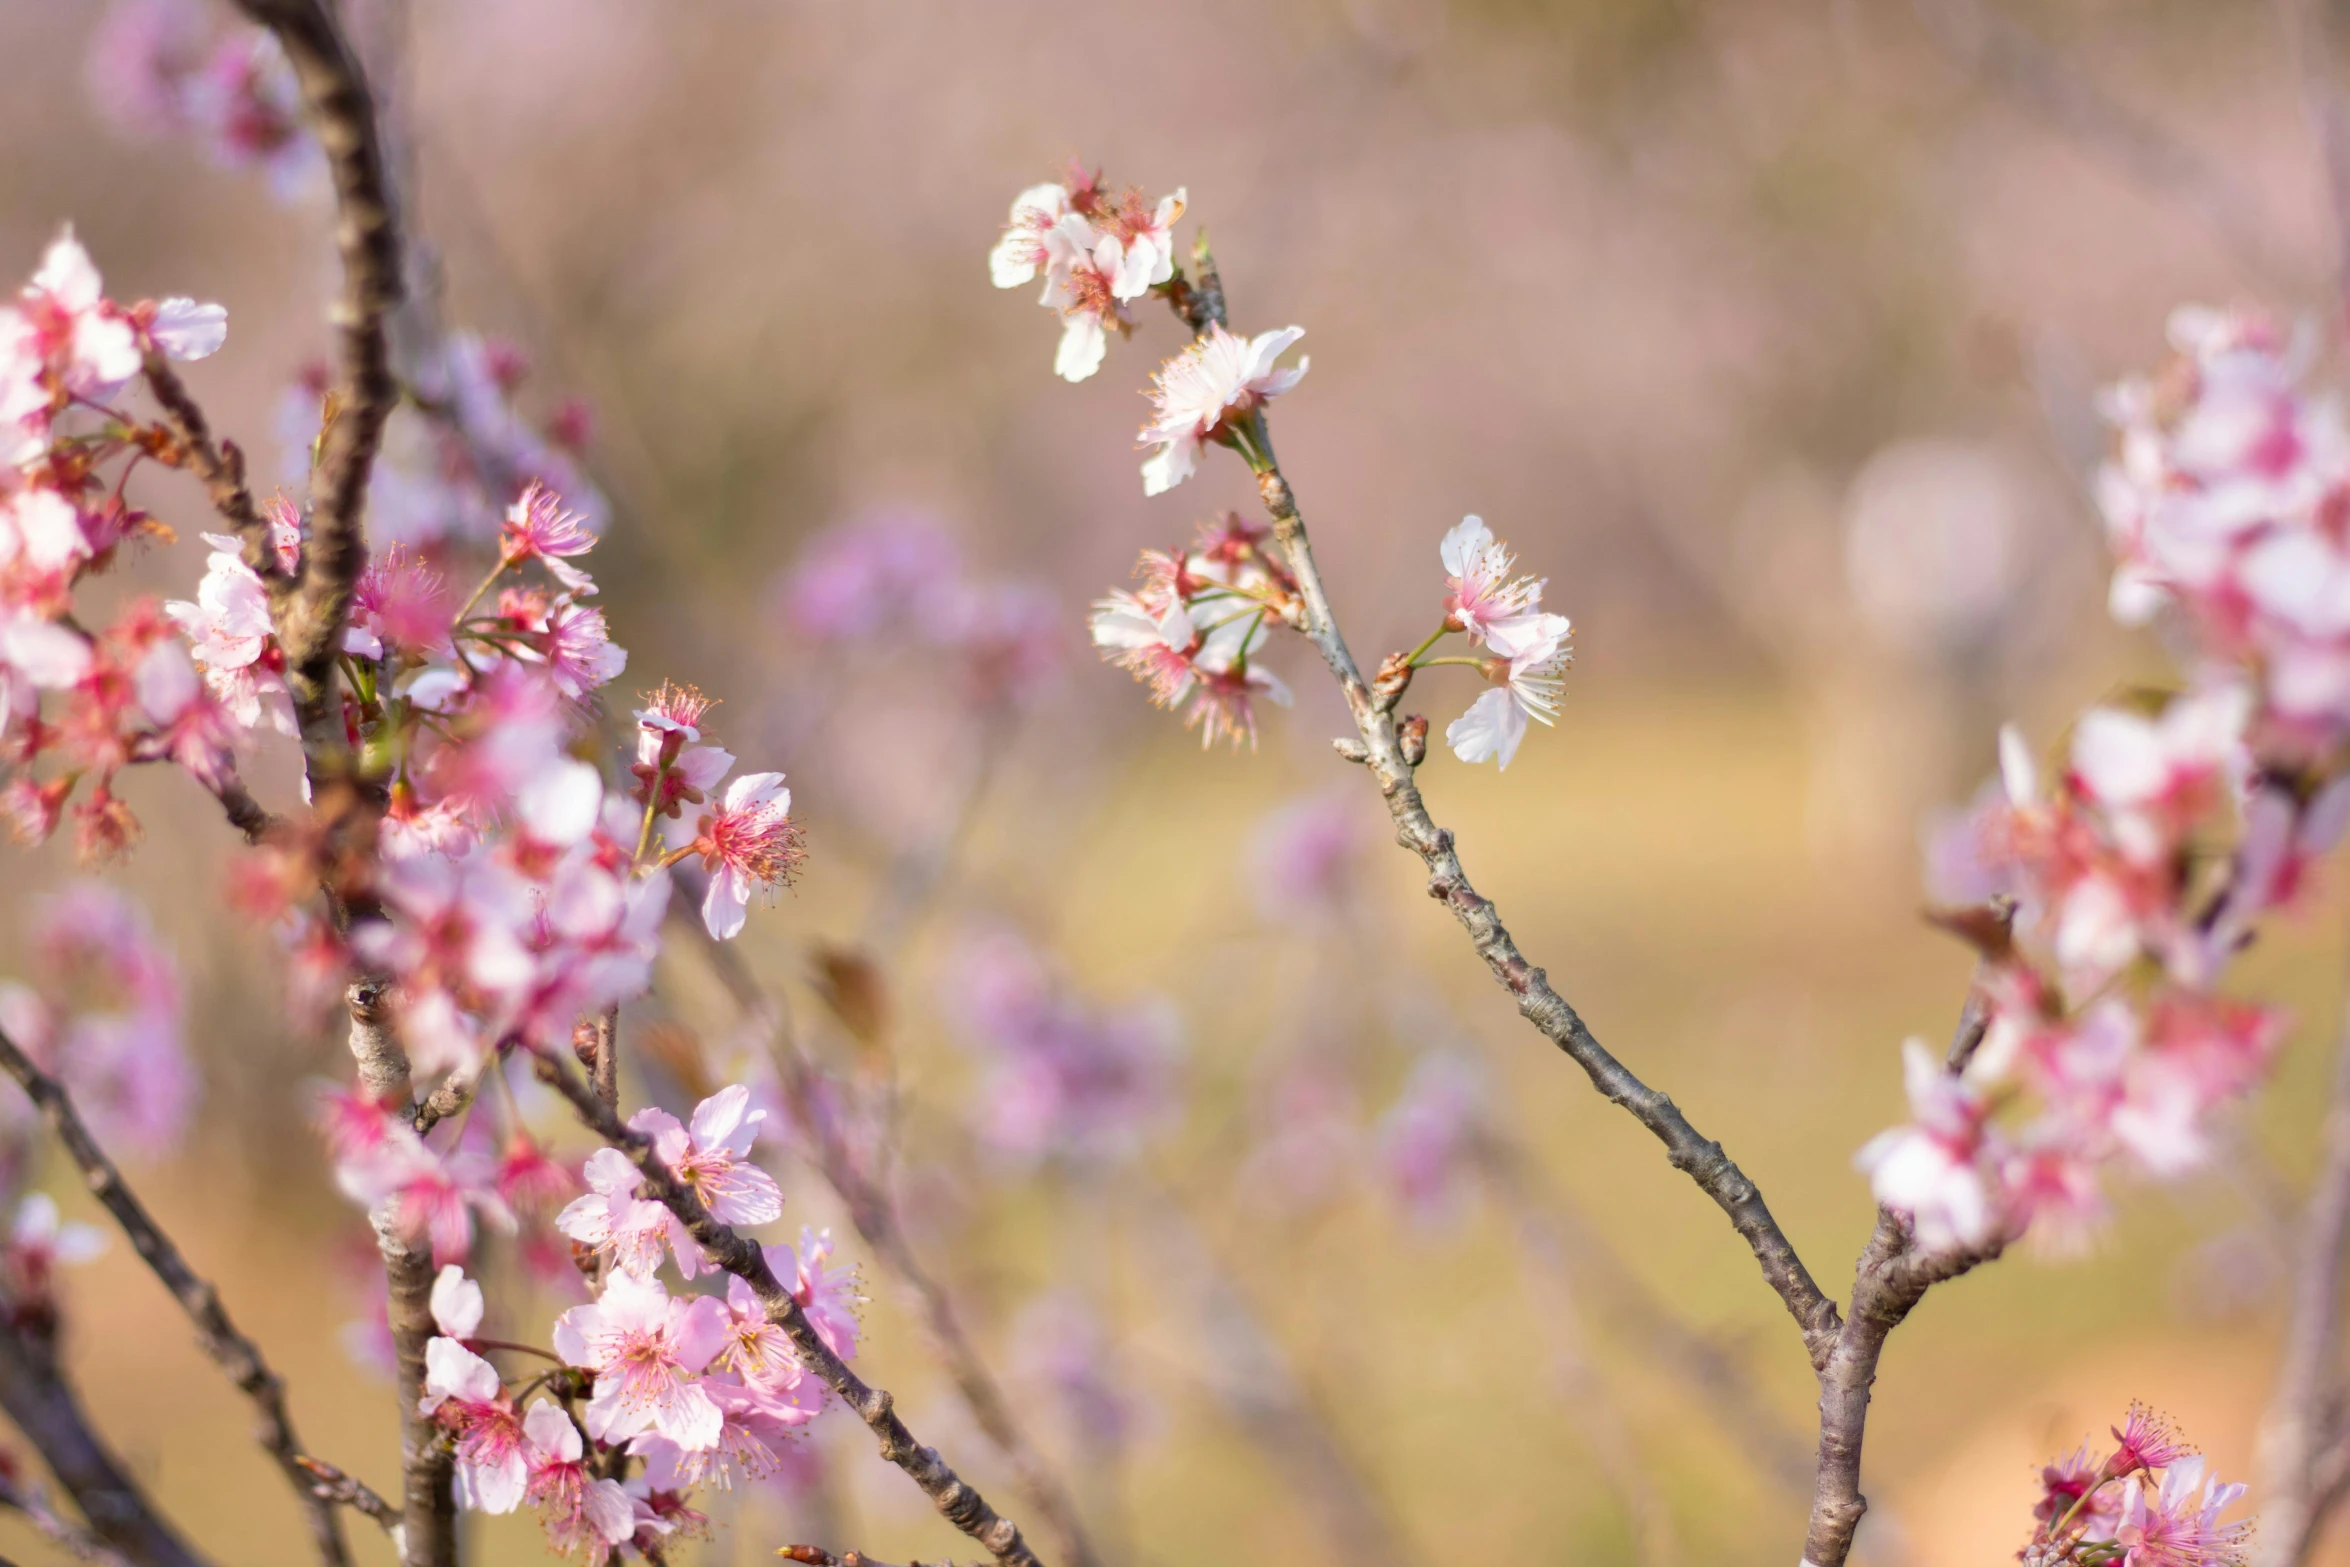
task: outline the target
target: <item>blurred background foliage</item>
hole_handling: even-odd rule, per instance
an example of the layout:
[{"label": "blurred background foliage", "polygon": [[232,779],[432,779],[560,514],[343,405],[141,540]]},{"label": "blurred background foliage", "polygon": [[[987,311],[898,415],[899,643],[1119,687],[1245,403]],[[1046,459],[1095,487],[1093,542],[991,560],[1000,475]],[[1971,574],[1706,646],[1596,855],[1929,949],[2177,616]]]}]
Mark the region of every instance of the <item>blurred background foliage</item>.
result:
[{"label": "blurred background foliage", "polygon": [[[2158,357],[2163,313],[2182,298],[2328,315],[2327,203],[2277,16],[2250,0],[1281,0],[1158,6],[803,0],[373,0],[354,21],[391,71],[450,318],[520,344],[542,389],[595,410],[591,465],[615,504],[599,575],[635,681],[690,677],[715,695],[733,749],[789,773],[813,853],[803,885],[751,924],[744,954],[815,1016],[811,953],[856,946],[894,858],[950,830],[974,755],[1000,751],[924,917],[881,962],[916,1234],[992,1353],[1017,1365],[1023,1303],[1056,1284],[1090,1299],[1117,1375],[1149,1412],[1117,1465],[1042,1415],[1119,1560],[1338,1561],[1344,1543],[1202,1385],[1202,1334],[1181,1304],[1204,1247],[1254,1311],[1385,1508],[1397,1554],[1635,1561],[1639,1535],[1588,1396],[1552,1374],[1568,1311],[1532,1285],[1509,1212],[1489,1200],[1432,1227],[1401,1216],[1368,1156],[1344,1169],[1336,1202],[1294,1213],[1249,1178],[1274,1062],[1337,1051],[1377,1115],[1427,1047],[1463,1050],[1534,1169],[1644,1288],[1727,1350],[1799,1432],[1812,1386],[1778,1308],[1711,1207],[1513,1016],[1325,745],[1341,716],[1298,648],[1282,669],[1301,694],[1252,755],[1204,754],[1081,647],[1083,603],[1218,505],[1249,502],[1237,463],[1146,506],[1128,443],[1147,373],[1180,339],[1153,317],[1081,387],[1050,378],[1050,332],[980,266],[1010,194],[1078,153],[1154,193],[1184,184],[1222,262],[1238,327],[1304,323],[1314,372],[1279,411],[1279,440],[1358,653],[1416,642],[1440,600],[1437,535],[1476,510],[1540,572],[1579,634],[1566,712],[1505,777],[1437,758],[1422,780],[1483,888],[1603,1039],[1735,1152],[1833,1289],[1871,1219],[1851,1151],[1901,1113],[1897,1043],[1953,1023],[1970,960],[1919,922],[1918,826],[1978,784],[2003,717],[2045,742],[2099,694],[2162,665],[2103,616],[2102,547],[2082,487],[2102,449],[2095,386]],[[2306,1167],[2341,986],[2341,903],[2332,885],[2248,967],[2301,1018],[2277,1081],[2218,1170],[2181,1188],[2135,1191],[2092,1256],[2008,1260],[1937,1295],[1891,1351],[1870,1435],[1871,1557],[1936,1565],[2003,1559],[2021,1537],[2034,1466],[2148,1398],[2240,1473],[2269,1373],[2278,1185]],[[388,1391],[342,1355],[340,1258],[357,1228],[304,1125],[306,1082],[344,1070],[334,1044],[281,1022],[268,940],[219,915],[227,835],[176,780],[129,785],[151,835],[116,878],[145,897],[191,973],[208,1108],[194,1149],[145,1181],[186,1244],[283,1363],[312,1443],[382,1483],[396,1460]],[[0,254],[22,271],[70,218],[124,297],[182,291],[229,305],[230,348],[191,380],[266,471],[280,390],[325,349],[326,215],[105,128],[80,85],[96,7],[0,0]],[[1181,1105],[1130,1183],[992,1173],[973,1146],[946,954],[972,924],[1010,921],[1105,1002],[1163,993],[1182,1017]],[[956,711],[954,673],[870,647],[812,648],[777,610],[774,582],[819,529],[879,507],[935,513],[981,570],[1041,579],[1066,607],[1065,677],[1027,713],[976,724]],[[240,1562],[300,1559],[291,1506],[156,1287],[121,1246],[72,1283],[72,1352],[103,1422],[199,1538]],[[1588,1292],[1585,1345],[1684,1560],[1783,1562],[1803,1508]],[[704,1559],[747,1561],[824,1523],[870,1551],[946,1550],[911,1489],[840,1430],[826,1497],[747,1496]],[[1248,845],[1268,809],[1332,787],[1359,830],[1345,924],[1278,929],[1257,912]],[[999,1479],[885,1278],[869,1274],[871,1367],[982,1480]],[[198,493],[166,478],[143,497],[183,538],[128,569],[128,588],[183,591],[197,564]],[[0,863],[0,971],[71,864],[58,845]],[[730,1025],[705,976],[680,964],[645,1015],[722,1053]],[[796,1216],[839,1223],[818,1183],[789,1169]],[[0,1551],[39,1563],[46,1547],[0,1523]],[[496,1529],[499,1560],[539,1549],[517,1523]]]}]

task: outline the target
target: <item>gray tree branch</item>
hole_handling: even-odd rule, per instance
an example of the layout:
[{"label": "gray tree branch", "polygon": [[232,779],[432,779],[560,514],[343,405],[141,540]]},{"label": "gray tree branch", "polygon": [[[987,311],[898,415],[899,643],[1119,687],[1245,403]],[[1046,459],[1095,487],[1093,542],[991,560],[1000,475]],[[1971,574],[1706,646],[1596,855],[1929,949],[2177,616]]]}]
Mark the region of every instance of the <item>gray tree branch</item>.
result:
[{"label": "gray tree branch", "polygon": [[385,319],[404,293],[398,223],[367,78],[329,0],[237,0],[246,15],[276,35],[300,84],[311,129],[327,158],[336,195],[343,287],[333,313],[340,340],[337,372],[312,483],[310,533],[297,582],[275,584],[272,616],[287,662],[286,677],[313,772],[344,757],[342,717],[335,695],[335,663],[352,590],[368,559],[362,518],[373,461],[399,390],[390,363]]},{"label": "gray tree branch", "polygon": [[317,1497],[286,1402],[283,1383],[252,1340],[235,1326],[213,1286],[194,1272],[85,1126],[62,1083],[40,1069],[4,1031],[0,1031],[0,1066],[31,1099],[95,1198],[107,1209],[139,1255],[194,1323],[201,1348],[253,1404],[259,1417],[257,1440],[296,1487],[319,1558],[333,1567],[347,1567],[350,1557],[334,1504]]}]

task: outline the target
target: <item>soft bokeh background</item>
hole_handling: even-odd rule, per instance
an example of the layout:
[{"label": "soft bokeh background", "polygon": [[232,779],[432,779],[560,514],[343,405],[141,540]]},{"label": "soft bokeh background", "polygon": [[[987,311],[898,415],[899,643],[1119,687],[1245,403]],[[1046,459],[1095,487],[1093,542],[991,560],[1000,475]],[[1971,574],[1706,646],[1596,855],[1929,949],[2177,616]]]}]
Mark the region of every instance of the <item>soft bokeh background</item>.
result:
[{"label": "soft bokeh background", "polygon": [[[772,982],[799,985],[814,941],[854,941],[891,854],[940,834],[975,744],[940,701],[954,673],[796,650],[769,586],[818,529],[875,506],[932,510],[986,569],[1042,578],[1066,605],[1066,678],[1010,732],[935,901],[890,972],[909,1127],[951,1127],[970,1083],[935,960],[973,919],[1015,920],[1105,1001],[1162,992],[1184,1019],[1181,1124],[1143,1156],[1150,1186],[1177,1197],[1390,1511],[1400,1556],[1635,1560],[1589,1404],[1549,1373],[1562,1324],[1492,1206],[1419,1229],[1357,1168],[1336,1206],[1297,1218],[1242,1179],[1266,1061],[1312,1045],[1356,1053],[1379,1110],[1421,1046],[1459,1045],[1551,1183],[1649,1287],[1740,1357],[1798,1430],[1812,1395],[1792,1333],[1713,1208],[1518,1020],[1379,830],[1377,800],[1326,748],[1341,719],[1300,647],[1275,656],[1302,695],[1253,755],[1205,754],[1081,646],[1083,603],[1246,486],[1236,462],[1146,504],[1129,444],[1147,374],[1180,337],[1153,315],[1086,385],[1051,379],[1052,323],[980,265],[1011,194],[1077,152],[1154,193],[1182,184],[1214,237],[1239,327],[1305,324],[1313,373],[1278,412],[1279,442],[1358,653],[1416,642],[1439,605],[1438,533],[1475,510],[1542,572],[1579,635],[1566,712],[1504,776],[1438,757],[1421,776],[1475,877],[1604,1040],[1733,1150],[1833,1289],[1871,1220],[1851,1151],[1901,1112],[1897,1044],[1953,1022],[1969,959],[1918,921],[1918,824],[1982,777],[2003,716],[2042,739],[2159,651],[2109,627],[2086,478],[2100,451],[2095,385],[2158,356],[2163,313],[2182,298],[2327,313],[2327,211],[2286,42],[2269,7],[2235,0],[1873,5],[1854,0],[1200,0],[1183,7],[811,0],[411,0],[396,18],[421,225],[441,259],[450,316],[523,345],[546,392],[587,398],[617,522],[599,559],[629,679],[690,678],[720,697],[737,751],[790,772],[814,851],[806,881],[744,939]],[[1871,1554],[1935,1565],[2003,1559],[2023,1536],[2033,1468],[2148,1398],[2240,1474],[2271,1367],[2277,1188],[2306,1166],[2338,997],[2342,922],[2331,896],[2248,965],[2303,1021],[2236,1154],[2186,1187],[2132,1191],[2092,1257],[2009,1260],[1934,1295],[1887,1357],[1870,1434]],[[388,1486],[396,1458],[389,1394],[342,1355],[340,1257],[356,1228],[302,1122],[304,1082],[339,1071],[335,1047],[281,1022],[266,941],[219,914],[226,832],[172,779],[134,784],[151,836],[118,878],[147,897],[191,973],[208,1111],[186,1159],[142,1175],[160,1210],[288,1373],[310,1445]],[[959,1139],[908,1146],[922,1237],[992,1350],[1047,1282],[1088,1293],[1149,1418],[1118,1474],[1076,1466],[1119,1560],[1336,1560],[1313,1511],[1205,1393],[1183,1287],[1198,1258],[1153,1230],[1144,1201],[1051,1179],[982,1181]],[[192,376],[220,425],[268,453],[279,392],[325,346],[326,216],[173,147],[119,141],[89,108],[80,71],[96,7],[0,1],[0,271],[14,277],[70,218],[124,297],[182,291],[228,304],[230,348]],[[293,1508],[246,1438],[244,1410],[121,1246],[70,1284],[72,1351],[101,1422],[202,1542],[238,1562],[301,1560]],[[1803,1514],[1688,1392],[1595,1309],[1586,1346],[1687,1561],[1784,1562]],[[1364,844],[1352,922],[1335,936],[1270,930],[1243,862],[1256,821],[1298,793],[1352,784]],[[851,1431],[825,1508],[757,1496],[706,1559],[750,1561],[790,1538],[938,1556],[956,1545]],[[980,1478],[1000,1478],[883,1279],[870,1276],[869,1369]],[[56,847],[0,860],[0,972],[21,954],[39,890],[73,873]],[[146,490],[184,542],[135,568],[141,584],[185,593],[203,520],[192,485]],[[653,1011],[719,1036],[706,982],[674,973]],[[1470,693],[1431,681],[1413,699],[1445,720]],[[501,1560],[536,1556],[520,1523],[491,1534]],[[0,1521],[0,1551],[32,1563],[45,1547]],[[827,1199],[795,1170],[794,1208],[821,1220]]]}]

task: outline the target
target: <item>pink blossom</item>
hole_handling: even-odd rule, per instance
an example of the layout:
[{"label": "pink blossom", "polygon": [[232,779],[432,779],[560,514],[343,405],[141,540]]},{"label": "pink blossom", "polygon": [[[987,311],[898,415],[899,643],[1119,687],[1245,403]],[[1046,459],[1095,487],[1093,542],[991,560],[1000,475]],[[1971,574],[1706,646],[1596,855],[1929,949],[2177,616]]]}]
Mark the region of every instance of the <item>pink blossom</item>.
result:
[{"label": "pink blossom", "polygon": [[[644,1459],[644,1480],[657,1490],[681,1493],[708,1482],[730,1489],[737,1478],[756,1480],[772,1475],[781,1465],[798,1430],[816,1417],[821,1403],[798,1386],[779,1393],[763,1387],[713,1378],[703,1385],[723,1414],[718,1442],[708,1449],[693,1452],[658,1434],[646,1433],[633,1439],[628,1450]],[[821,1384],[807,1383],[820,1395]]]},{"label": "pink blossom", "polygon": [[1529,720],[1552,725],[1564,687],[1564,672],[1572,665],[1573,651],[1564,641],[1569,626],[1564,616],[1544,615],[1531,618],[1557,625],[1545,626],[1537,639],[1520,644],[1520,651],[1506,661],[1492,660],[1485,665],[1489,677],[1499,684],[1480,695],[1463,715],[1447,726],[1444,737],[1459,759],[1473,764],[1492,758],[1505,770],[1522,743]]},{"label": "pink blossom", "polygon": [[1051,257],[1043,238],[1069,209],[1069,192],[1061,183],[1051,182],[1028,187],[1013,200],[1004,233],[990,255],[991,280],[997,288],[1017,287],[1035,280],[1050,265]]},{"label": "pink blossom", "polygon": [[483,1292],[479,1283],[467,1277],[460,1265],[452,1263],[440,1268],[427,1303],[439,1334],[457,1340],[470,1339],[478,1334],[484,1317],[485,1305]]},{"label": "pink blossom", "polygon": [[741,931],[752,894],[788,883],[803,856],[798,828],[789,815],[791,797],[779,771],[741,775],[730,784],[715,807],[702,813],[693,824],[673,823],[667,835],[672,848],[698,856],[709,879],[701,910],[706,929],[718,940],[731,939]]},{"label": "pink blossom", "polygon": [[687,1451],[707,1451],[719,1443],[724,1417],[699,1378],[726,1340],[726,1312],[723,1304],[710,1296],[674,1301],[657,1281],[623,1272],[612,1275],[598,1301],[570,1309],[555,1321],[554,1346],[568,1363],[596,1373],[594,1396],[586,1411],[587,1431],[599,1441],[619,1442],[645,1431],[657,1432]]},{"label": "pink blossom", "polygon": [[556,1229],[623,1272],[649,1278],[658,1268],[665,1248],[674,1242],[681,1268],[690,1279],[699,1271],[701,1251],[662,1204],[636,1196],[642,1177],[626,1155],[616,1148],[601,1148],[587,1159],[582,1175],[589,1191],[572,1202],[555,1218]]},{"label": "pink blossom", "polygon": [[224,535],[204,535],[212,548],[195,602],[171,601],[163,606],[190,639],[194,660],[211,690],[238,724],[249,730],[265,725],[291,737],[295,732],[294,717],[282,675],[283,659],[275,644],[266,591],[259,577],[242,561],[239,541]]},{"label": "pink blossom", "polygon": [[2219,1515],[2245,1493],[2246,1487],[2206,1476],[2203,1459],[2189,1456],[2173,1464],[2164,1474],[2158,1492],[2141,1485],[2128,1488],[2113,1539],[2123,1547],[2122,1567],[2234,1567],[2242,1562],[2252,1528],[2250,1521],[2222,1522]]},{"label": "pink blossom", "polygon": [[421,560],[412,558],[396,543],[372,559],[354,587],[343,651],[364,659],[381,659],[388,651],[412,662],[450,654],[454,605],[444,575]]},{"label": "pink blossom", "polygon": [[2094,1458],[2085,1445],[2064,1458],[2041,1469],[2042,1495],[2032,1515],[2049,1528],[2068,1519],[2067,1533],[2089,1542],[2110,1541],[2123,1504],[2117,1488],[2109,1486],[2109,1460]]},{"label": "pink blossom", "polygon": [[747,1159],[765,1111],[749,1109],[750,1091],[736,1083],[701,1101],[688,1128],[667,1112],[654,1107],[637,1112],[628,1123],[631,1129],[651,1137],[656,1155],[677,1179],[693,1190],[716,1219],[730,1225],[761,1225],[780,1217],[783,1199],[774,1178]]},{"label": "pink blossom", "polygon": [[1870,1176],[1878,1202],[1910,1218],[1917,1244],[1926,1251],[1947,1251],[1984,1242],[1999,1224],[1980,1164],[1985,1145],[1984,1109],[1975,1091],[1949,1072],[1923,1041],[1912,1039],[1904,1045],[1905,1078],[1913,1119],[1909,1125],[1879,1134],[1861,1150],[1854,1163]]},{"label": "pink blossom", "polygon": [[567,1165],[549,1155],[546,1149],[519,1127],[509,1137],[499,1159],[496,1180],[498,1195],[512,1210],[529,1213],[542,1212],[577,1189],[578,1184]]},{"label": "pink blossom", "polygon": [[2167,1469],[2193,1454],[2193,1449],[2184,1441],[2173,1424],[2143,1404],[2134,1402],[2128,1409],[2124,1426],[2111,1431],[2118,1444],[2116,1452],[2104,1463],[2103,1473],[2117,1479],[2139,1471]]},{"label": "pink blossom", "polygon": [[1440,558],[1447,575],[1446,617],[1448,627],[1467,632],[1472,644],[1490,643],[1497,655],[1508,658],[1545,641],[1555,645],[1566,637],[1568,628],[1563,618],[1544,614],[1538,610],[1545,580],[1522,576],[1512,578],[1513,559],[1506,546],[1495,539],[1481,518],[1471,514],[1445,535],[1440,545]]},{"label": "pink blossom", "polygon": [[784,1280],[822,1342],[843,1360],[854,1358],[858,1339],[860,1310],[865,1298],[860,1292],[857,1269],[832,1266],[833,1242],[829,1228],[819,1231],[803,1227],[797,1248],[778,1246],[763,1249],[767,1263],[779,1280]]},{"label": "pink blossom", "polygon": [[1078,175],[1074,187],[1056,183],[1032,186],[1015,198],[1003,236],[990,254],[991,280],[1003,289],[1044,278],[1039,303],[1062,314],[1065,331],[1054,362],[1056,373],[1073,383],[1090,377],[1102,361],[1108,329],[1130,330],[1133,321],[1127,305],[1173,277],[1172,227],[1187,205],[1182,190],[1148,206],[1137,191],[1112,200],[1095,179]]},{"label": "pink blossom", "polygon": [[575,593],[592,594],[597,590],[586,572],[570,563],[570,558],[586,554],[595,546],[596,538],[583,513],[565,509],[556,494],[534,479],[510,508],[500,534],[500,559],[510,567],[538,558],[558,581]]},{"label": "pink blossom", "polygon": [[[765,1388],[780,1396],[796,1390],[807,1376],[788,1334],[771,1320],[753,1288],[740,1277],[729,1277],[726,1299],[728,1315],[727,1337],[720,1356],[722,1366],[748,1386]],[[772,1270],[780,1262],[790,1262],[790,1270],[777,1269],[779,1279],[790,1289],[797,1270],[796,1254],[786,1247],[769,1247],[765,1254]]]},{"label": "pink blossom", "polygon": [[626,669],[627,651],[611,642],[603,610],[568,599],[559,602],[548,612],[539,649],[553,683],[567,697],[576,701],[618,677]]},{"label": "pink blossom", "polygon": [[1264,403],[1293,389],[1309,364],[1302,358],[1294,369],[1278,369],[1275,362],[1304,332],[1293,326],[1243,340],[1212,324],[1208,332],[1163,366],[1153,379],[1154,418],[1143,430],[1140,439],[1161,449],[1143,465],[1146,495],[1159,495],[1191,475],[1206,442],[1228,437]]},{"label": "pink blossom", "polygon": [[460,1507],[496,1514],[511,1512],[522,1503],[529,1480],[523,1425],[503,1391],[501,1379],[490,1363],[450,1336],[435,1336],[426,1343],[426,1377],[419,1412],[431,1416],[455,1437],[455,1495]]},{"label": "pink blossom", "polygon": [[528,1477],[525,1498],[538,1511],[550,1545],[558,1554],[568,1556],[593,1543],[598,1555],[627,1543],[636,1531],[635,1506],[617,1481],[592,1477],[588,1472],[583,1441],[570,1416],[550,1401],[535,1400],[523,1420]]},{"label": "pink blossom", "polygon": [[2189,823],[2205,813],[2242,752],[2240,742],[2249,709],[2249,693],[2238,687],[2224,687],[2172,702],[2156,720],[2113,709],[2095,708],[2081,717],[2074,735],[2071,777],[2084,799],[2100,808],[2117,846],[2128,857],[2143,862],[2165,853]]}]

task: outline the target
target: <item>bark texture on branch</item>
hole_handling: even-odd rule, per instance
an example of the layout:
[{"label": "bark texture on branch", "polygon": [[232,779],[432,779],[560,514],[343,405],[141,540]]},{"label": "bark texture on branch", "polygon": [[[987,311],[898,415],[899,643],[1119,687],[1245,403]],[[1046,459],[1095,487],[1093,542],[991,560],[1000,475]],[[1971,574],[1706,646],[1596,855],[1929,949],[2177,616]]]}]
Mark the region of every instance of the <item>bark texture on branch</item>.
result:
[{"label": "bark texture on branch", "polygon": [[308,124],[328,160],[337,204],[336,238],[344,280],[332,314],[339,338],[337,371],[313,477],[310,529],[297,582],[275,584],[272,609],[305,749],[314,766],[345,753],[333,672],[352,589],[367,561],[363,515],[370,474],[398,389],[390,361],[385,319],[403,296],[402,246],[375,110],[364,71],[329,0],[237,0],[247,17],[272,31],[285,51],[304,98]]},{"label": "bark texture on branch", "polygon": [[36,1066],[4,1031],[0,1031],[0,1066],[32,1100],[94,1197],[107,1209],[139,1255],[194,1323],[201,1348],[253,1404],[259,1417],[256,1439],[295,1485],[319,1559],[333,1567],[347,1567],[350,1558],[335,1505],[317,1495],[286,1402],[283,1383],[254,1342],[237,1328],[212,1285],[194,1272],[86,1128],[63,1085]]},{"label": "bark texture on branch", "polygon": [[538,1057],[538,1076],[570,1102],[581,1120],[608,1143],[626,1153],[642,1174],[647,1195],[670,1209],[714,1262],[752,1287],[768,1318],[789,1336],[801,1360],[877,1437],[881,1455],[913,1479],[948,1522],[987,1549],[1002,1567],[1043,1567],[1014,1521],[1001,1515],[933,1449],[920,1444],[896,1413],[891,1393],[868,1385],[823,1342],[794,1295],[775,1278],[759,1245],[711,1216],[696,1194],[675,1178],[654,1153],[649,1138],[628,1128],[587,1082],[549,1056]]},{"label": "bark texture on branch", "polygon": [[[418,1410],[424,1393],[426,1345],[437,1330],[429,1307],[435,1272],[428,1249],[404,1234],[387,1203],[370,1214],[386,1273],[388,1322],[394,1343],[403,1471],[400,1544],[403,1567],[453,1567],[457,1557],[457,1511],[453,1495],[454,1455],[432,1420]],[[364,978],[348,988],[349,1046],[364,1093],[402,1116],[413,1114],[410,1063],[400,1043],[384,985]]]}]

